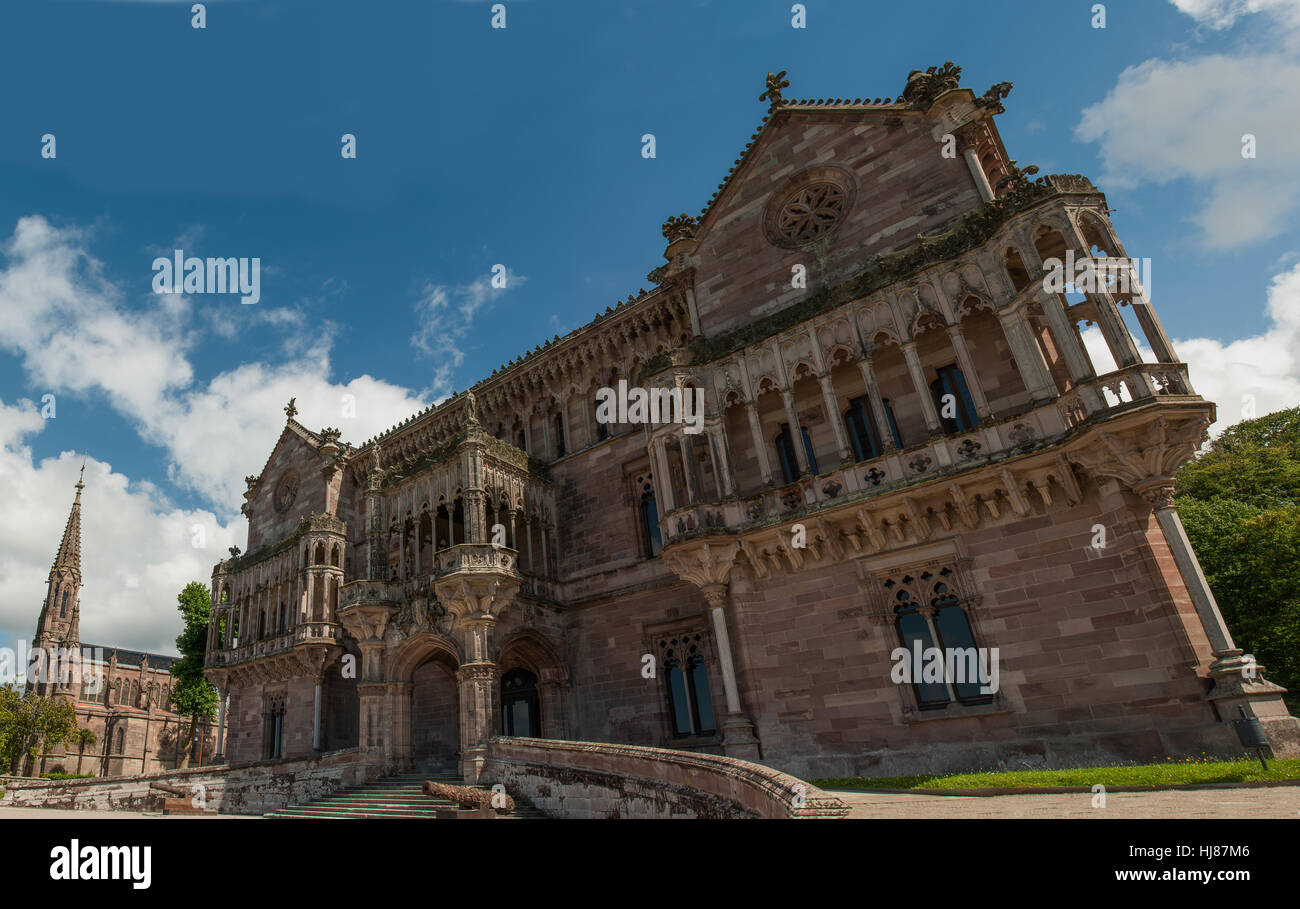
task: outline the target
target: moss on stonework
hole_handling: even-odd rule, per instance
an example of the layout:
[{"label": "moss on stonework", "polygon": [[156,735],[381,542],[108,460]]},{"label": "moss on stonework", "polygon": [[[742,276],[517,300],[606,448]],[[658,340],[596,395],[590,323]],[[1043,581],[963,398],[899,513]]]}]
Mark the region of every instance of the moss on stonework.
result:
[{"label": "moss on stonework", "polygon": [[[1054,195],[1070,193],[1097,194],[1096,188],[1082,175],[1051,175],[1017,185],[1001,197],[963,215],[941,235],[920,238],[902,249],[875,257],[862,271],[832,287],[824,289],[801,301],[740,328],[711,337],[697,337],[691,341],[690,348],[697,364],[708,363],[800,324],[822,313],[903,280],[930,266],[966,253],[987,241],[1008,219]],[[647,374],[656,357],[646,364]]]}]

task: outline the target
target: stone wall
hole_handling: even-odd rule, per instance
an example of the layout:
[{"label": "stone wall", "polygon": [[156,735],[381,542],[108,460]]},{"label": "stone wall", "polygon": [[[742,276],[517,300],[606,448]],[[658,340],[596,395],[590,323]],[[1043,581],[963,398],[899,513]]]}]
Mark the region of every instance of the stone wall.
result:
[{"label": "stone wall", "polygon": [[837,799],[797,779],[761,765],[725,757],[645,747],[523,738],[495,737],[490,744],[489,755],[480,784],[489,785],[501,783],[512,796],[521,797],[549,815],[568,818],[836,818],[846,816],[849,810]]},{"label": "stone wall", "polygon": [[7,778],[0,806],[139,811],[158,811],[168,793],[149,786],[156,781],[203,797],[205,810],[213,813],[261,815],[293,803],[317,798],[375,777],[376,769],[359,760],[358,751],[354,749],[323,754],[307,760],[264,762],[233,767],[208,767],[164,772],[131,778],[55,781]]}]

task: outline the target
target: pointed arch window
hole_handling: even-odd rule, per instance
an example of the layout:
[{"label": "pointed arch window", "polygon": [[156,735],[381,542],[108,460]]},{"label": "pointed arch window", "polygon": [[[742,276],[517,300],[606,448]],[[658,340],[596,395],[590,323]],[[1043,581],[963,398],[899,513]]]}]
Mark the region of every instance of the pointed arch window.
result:
[{"label": "pointed arch window", "polygon": [[662,540],[659,527],[659,516],[655,490],[651,473],[648,471],[634,477],[634,488],[638,496],[638,513],[646,558],[656,558],[662,549]]},{"label": "pointed arch window", "polygon": [[702,631],[666,635],[659,640],[664,669],[669,722],[674,739],[712,735],[716,733],[716,722],[711,697],[707,664],[704,652]]},{"label": "pointed arch window", "polygon": [[69,591],[65,589],[62,593],[61,597],[60,612],[60,618],[66,618],[69,596]]},{"label": "pointed arch window", "polygon": [[[905,573],[884,580],[882,587],[891,600],[895,626],[900,646],[907,651],[906,659],[912,660],[911,687],[920,710],[941,709],[954,702],[964,704],[986,704],[994,701],[994,693],[981,691],[981,674],[987,671],[989,656],[977,646],[963,601],[956,593],[957,575],[949,565]],[[921,671],[937,652],[944,670],[932,676]]]}]

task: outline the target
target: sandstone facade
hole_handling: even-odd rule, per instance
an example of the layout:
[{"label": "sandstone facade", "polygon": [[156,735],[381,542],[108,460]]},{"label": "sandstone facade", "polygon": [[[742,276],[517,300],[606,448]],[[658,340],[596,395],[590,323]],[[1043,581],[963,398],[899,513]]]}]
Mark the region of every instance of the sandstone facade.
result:
[{"label": "sandstone facade", "polygon": [[[351,748],[383,769],[454,766],[477,780],[494,735],[668,747],[760,761],[798,776],[838,776],[1158,758],[1192,752],[1239,753],[1230,724],[1241,708],[1262,719],[1278,754],[1300,750],[1300,725],[1232,643],[1172,508],[1172,475],[1203,440],[1215,407],[1196,394],[1141,284],[1133,280],[1052,290],[1044,280],[1055,258],[1126,258],[1102,194],[1083,176],[1040,177],[1014,167],[994,126],[1009,84],[975,96],[951,65],[912,74],[897,100],[808,102],[785,99],[782,76],[768,77],[769,114],[701,216],[668,219],[666,263],[648,275],[655,286],[498,370],[472,388],[356,447],[336,427],[313,431],[290,418],[261,472],[248,478],[249,552],[215,566],[208,674],[229,698],[229,758],[239,763]],[[998,654],[996,692],[954,679],[897,681],[895,649],[916,644]],[[704,396],[703,425],[602,420],[598,393],[619,384]],[[1079,334],[1081,324],[1099,325],[1109,354],[1091,357]],[[1138,356],[1139,334],[1155,361]]]}]

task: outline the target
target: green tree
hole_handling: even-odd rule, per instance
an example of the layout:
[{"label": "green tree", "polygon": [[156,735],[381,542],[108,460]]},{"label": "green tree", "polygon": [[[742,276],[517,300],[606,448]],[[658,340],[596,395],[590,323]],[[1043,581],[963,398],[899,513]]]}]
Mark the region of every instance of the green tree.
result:
[{"label": "green tree", "polygon": [[186,738],[188,744],[181,757],[180,767],[188,766],[201,722],[213,719],[219,698],[216,689],[203,675],[206,642],[211,609],[209,590],[202,583],[190,581],[178,596],[178,607],[184,620],[184,629],[175,641],[182,657],[171,665],[170,672],[176,680],[173,690],[172,703],[177,713],[191,717]]},{"label": "green tree", "polygon": [[1238,646],[1250,653],[1265,667],[1269,679],[1289,689],[1287,700],[1293,710],[1300,708],[1300,411],[1298,407],[1239,423],[1225,431],[1204,453],[1178,471],[1177,482],[1179,512],[1220,608]]},{"label": "green tree", "polygon": [[93,747],[97,741],[97,736],[93,730],[86,728],[78,728],[70,739],[78,746],[77,774],[81,775],[82,763],[85,751],[89,747]]},{"label": "green tree", "polygon": [[15,685],[0,686],[0,759],[13,775],[20,772],[20,766],[27,775],[31,775],[37,754],[70,741],[77,729],[74,706],[64,696],[42,697],[32,690],[23,692]]}]

